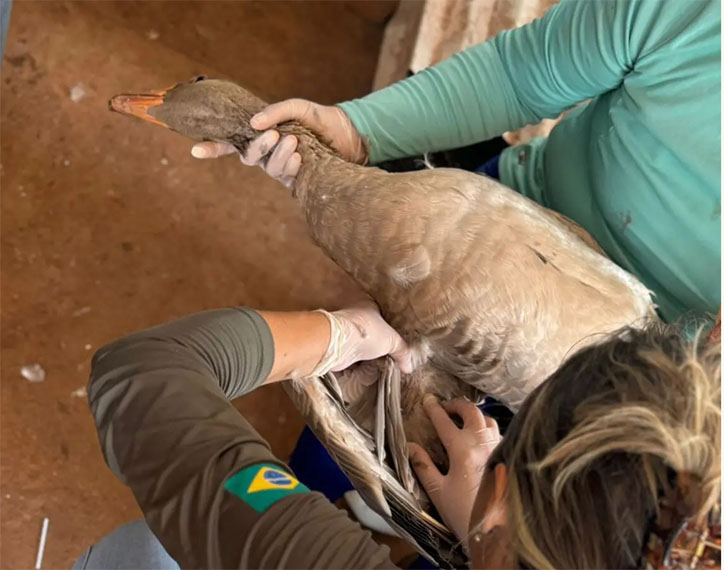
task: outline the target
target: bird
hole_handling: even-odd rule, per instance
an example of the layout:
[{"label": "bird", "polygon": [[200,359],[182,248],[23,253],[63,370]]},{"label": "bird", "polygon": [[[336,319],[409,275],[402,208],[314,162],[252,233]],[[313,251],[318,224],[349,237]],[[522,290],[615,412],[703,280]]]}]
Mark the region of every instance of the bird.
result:
[{"label": "bird", "polygon": [[[314,242],[378,304],[382,315],[409,345],[420,365],[411,375],[402,374],[390,357],[358,365],[338,374],[328,374],[317,382],[296,382],[286,390],[310,426],[366,502],[422,554],[442,567],[460,567],[466,560],[459,541],[435,515],[410,470],[406,448],[408,441],[419,442],[443,467],[447,457],[421,405],[424,394],[431,393],[444,400],[461,397],[476,402],[491,396],[515,411],[530,392],[556,370],[570,353],[601,341],[626,326],[643,327],[657,318],[650,291],[635,277],[610,261],[587,232],[570,220],[538,204],[493,179],[458,169],[438,168],[396,173],[348,162],[316,134],[295,121],[277,126],[280,135],[295,134],[302,163],[292,189]],[[267,104],[236,82],[199,76],[163,90],[115,95],[108,103],[111,110],[163,126],[193,140],[227,142],[243,154],[258,133],[248,121]]]}]

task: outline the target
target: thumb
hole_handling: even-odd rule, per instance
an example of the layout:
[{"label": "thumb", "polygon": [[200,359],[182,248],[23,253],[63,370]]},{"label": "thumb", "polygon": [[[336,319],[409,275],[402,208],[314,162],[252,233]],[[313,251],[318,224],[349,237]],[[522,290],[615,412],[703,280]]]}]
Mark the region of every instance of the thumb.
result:
[{"label": "thumb", "polygon": [[194,145],[191,150],[191,154],[196,158],[202,159],[215,158],[228,155],[237,152],[236,148],[233,145],[226,143],[210,141],[205,141]]},{"label": "thumb", "polygon": [[270,104],[250,119],[251,126],[256,130],[265,130],[276,126],[281,123],[294,120],[298,121],[313,129],[318,126],[319,121],[317,115],[314,111],[315,104],[310,101],[302,99],[290,99],[276,103]]},{"label": "thumb", "polygon": [[415,443],[408,443],[408,452],[411,464],[420,482],[432,501],[435,502],[435,498],[441,488],[443,480],[443,476],[432,461],[428,453],[422,447]]},{"label": "thumb", "polygon": [[389,348],[386,353],[391,356],[402,373],[407,374],[412,373],[419,364],[420,359],[417,352],[412,350],[398,332],[382,319],[377,306],[373,301],[364,305],[367,308],[373,310],[377,318],[382,320],[384,327],[388,333]]},{"label": "thumb", "polygon": [[403,374],[409,374],[413,372],[417,365],[415,354],[404,341],[400,335],[395,332],[395,337],[393,340],[393,345],[389,353]]}]

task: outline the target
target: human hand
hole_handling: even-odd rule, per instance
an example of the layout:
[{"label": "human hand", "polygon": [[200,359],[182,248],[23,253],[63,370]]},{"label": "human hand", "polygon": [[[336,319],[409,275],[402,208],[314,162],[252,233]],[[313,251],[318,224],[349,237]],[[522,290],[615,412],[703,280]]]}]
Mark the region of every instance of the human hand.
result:
[{"label": "human hand", "polygon": [[[492,418],[485,417],[473,403],[458,399],[440,404],[435,396],[427,395],[423,401],[423,405],[449,457],[449,469],[446,475],[442,475],[425,450],[415,443],[409,443],[410,461],[422,485],[446,524],[460,540],[464,541],[467,536],[473,507],[482,479],[483,472],[489,457],[501,439],[497,424]],[[449,416],[450,412],[457,415],[463,420],[463,428],[458,428]]]},{"label": "human hand", "polygon": [[388,355],[393,358],[403,373],[411,373],[415,367],[414,354],[397,332],[383,320],[376,303],[368,301],[354,307],[329,313],[325,311],[321,311],[329,320],[331,329],[330,342],[325,355],[310,376],[321,376],[331,371],[335,372],[343,370],[357,362],[371,360]]},{"label": "human hand", "polygon": [[[263,132],[251,142],[245,154],[240,157],[243,164],[250,165],[258,165],[268,174],[291,188],[301,165],[302,160],[297,148],[298,141],[294,135],[287,135],[281,138],[278,131],[270,129],[284,122],[296,121],[317,134],[332,148],[348,161],[364,164],[368,155],[362,139],[350,120],[341,108],[334,106],[325,106],[301,99],[289,99],[268,106],[249,121],[253,129]],[[237,152],[231,144],[216,142],[201,142],[192,147],[192,155],[197,158],[214,158]],[[261,162],[263,158],[272,152],[264,166]]]}]

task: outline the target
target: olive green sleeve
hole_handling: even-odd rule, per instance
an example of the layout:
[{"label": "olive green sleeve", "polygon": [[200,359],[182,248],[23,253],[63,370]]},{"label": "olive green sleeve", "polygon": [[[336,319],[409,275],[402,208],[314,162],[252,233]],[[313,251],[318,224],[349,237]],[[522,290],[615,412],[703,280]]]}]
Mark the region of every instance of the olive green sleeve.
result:
[{"label": "olive green sleeve", "polygon": [[227,309],[201,313],[122,338],[100,349],[94,357],[89,388],[89,399],[104,456],[111,470],[132,490],[148,524],[170,555],[184,568],[363,568],[391,567],[388,548],[377,545],[366,532],[318,493],[309,492],[271,452],[265,441],[228,401],[263,383],[273,366],[273,339],[264,319],[249,309]]}]

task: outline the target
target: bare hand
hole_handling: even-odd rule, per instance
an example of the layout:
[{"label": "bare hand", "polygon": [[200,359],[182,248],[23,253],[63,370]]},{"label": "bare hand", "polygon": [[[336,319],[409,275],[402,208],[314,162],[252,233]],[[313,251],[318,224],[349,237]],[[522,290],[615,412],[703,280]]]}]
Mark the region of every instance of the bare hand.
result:
[{"label": "bare hand", "polygon": [[[411,463],[422,485],[446,524],[460,540],[464,541],[467,536],[473,507],[482,479],[483,472],[489,457],[501,439],[497,424],[492,418],[486,418],[473,403],[458,399],[440,404],[435,396],[429,395],[424,398],[423,404],[449,457],[449,469],[447,475],[442,475],[423,448],[413,443],[409,444]],[[463,421],[462,429],[458,428],[448,414],[452,413],[458,415]]]},{"label": "bare hand", "polygon": [[[270,129],[284,122],[296,121],[313,131],[342,156],[349,161],[363,164],[367,158],[367,153],[362,139],[350,120],[341,108],[334,106],[325,106],[301,99],[291,99],[272,104],[250,119],[250,123],[253,128],[263,132],[251,142],[245,154],[241,158],[242,163],[249,165],[259,165],[271,176],[291,188],[301,165],[302,159],[297,149],[298,142],[295,136],[287,135],[280,139],[279,132]],[[192,155],[197,158],[214,158],[234,153],[236,149],[231,144],[215,142],[201,142],[192,147]],[[264,167],[260,164],[263,157],[271,153]]]}]

